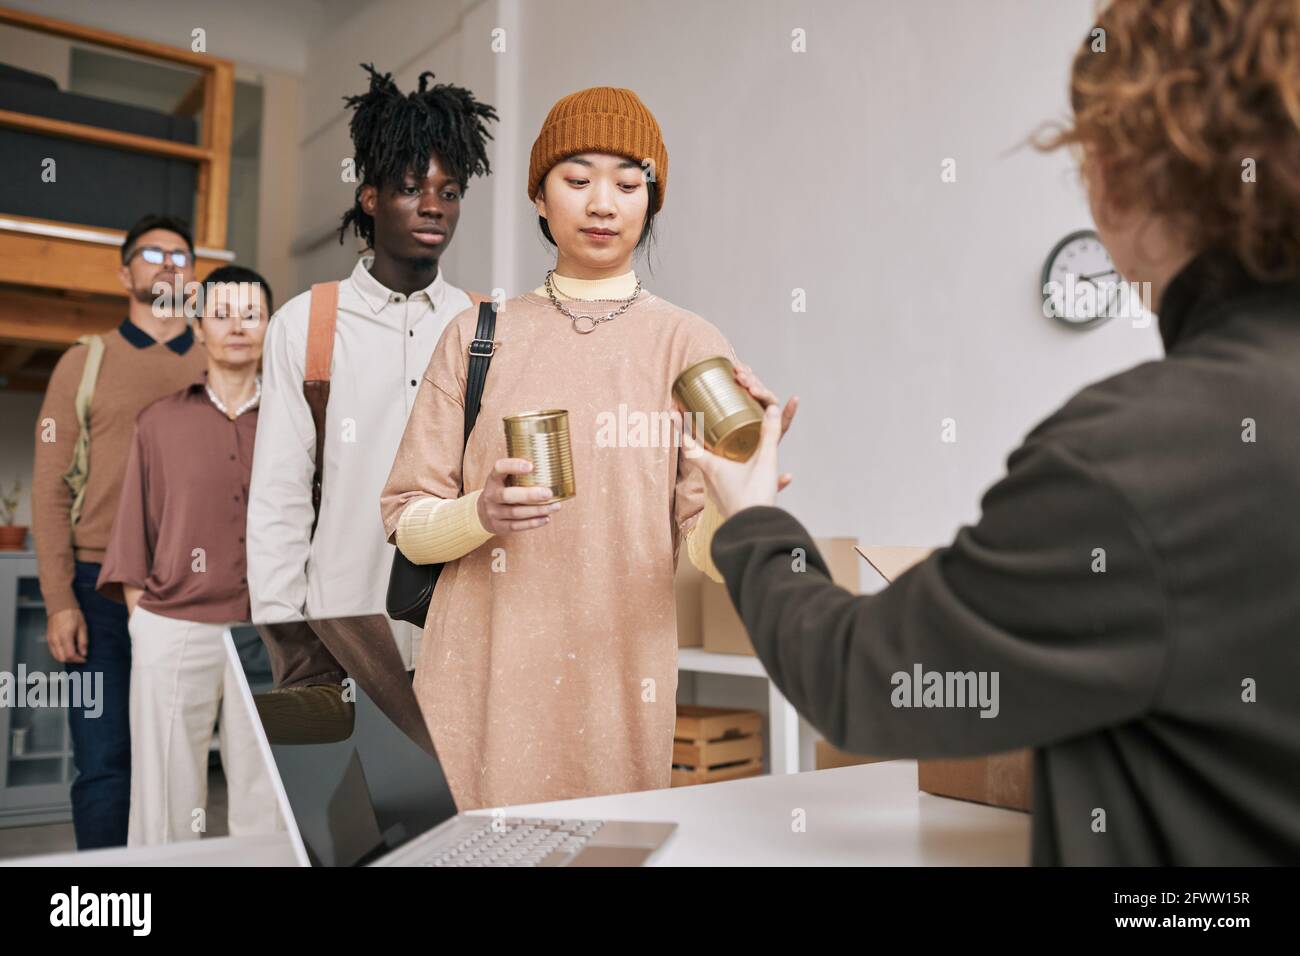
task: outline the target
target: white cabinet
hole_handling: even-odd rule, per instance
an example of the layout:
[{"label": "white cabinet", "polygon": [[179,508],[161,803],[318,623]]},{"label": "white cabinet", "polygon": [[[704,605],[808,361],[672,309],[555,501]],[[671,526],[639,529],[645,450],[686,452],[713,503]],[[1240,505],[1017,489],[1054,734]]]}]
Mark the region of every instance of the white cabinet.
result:
[{"label": "white cabinet", "polygon": [[[70,786],[74,772],[66,707],[16,706],[17,698],[0,707],[0,827],[23,826],[71,821]],[[46,619],[44,603],[38,585],[35,554],[29,552],[0,552],[0,672],[10,694],[20,694],[19,677],[32,674],[60,674],[64,667],[51,657],[46,639]]]}]

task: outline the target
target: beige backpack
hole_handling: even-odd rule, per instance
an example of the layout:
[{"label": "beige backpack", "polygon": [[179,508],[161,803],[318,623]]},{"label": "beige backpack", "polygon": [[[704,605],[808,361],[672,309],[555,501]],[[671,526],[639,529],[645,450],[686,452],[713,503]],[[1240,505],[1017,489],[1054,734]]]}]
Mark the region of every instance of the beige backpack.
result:
[{"label": "beige backpack", "polygon": [[63,478],[74,495],[70,511],[70,522],[73,527],[77,524],[82,510],[89,473],[90,436],[89,427],[90,408],[105,348],[102,335],[83,335],[76,341],[87,346],[87,357],[75,399],[75,409],[79,430],[70,465]]}]

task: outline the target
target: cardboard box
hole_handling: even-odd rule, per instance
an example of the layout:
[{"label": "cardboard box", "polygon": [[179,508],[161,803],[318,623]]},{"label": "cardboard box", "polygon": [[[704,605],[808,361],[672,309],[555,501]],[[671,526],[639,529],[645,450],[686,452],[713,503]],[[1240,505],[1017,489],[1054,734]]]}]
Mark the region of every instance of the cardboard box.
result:
[{"label": "cardboard box", "polygon": [[[730,596],[725,586],[705,577],[701,587],[701,620],[704,651],[755,656],[754,648],[742,623],[732,604]],[[815,544],[826,562],[836,583],[855,593],[859,593],[859,565],[855,550],[856,539],[845,537],[815,539]]]},{"label": "cardboard box", "polygon": [[855,549],[882,578],[891,583],[907,570],[928,556],[935,549],[929,548],[902,546],[868,546]]},{"label": "cardboard box", "polygon": [[700,647],[703,642],[701,615],[702,585],[714,583],[690,561],[684,544],[679,557],[674,581],[678,643],[678,647]]},{"label": "cardboard box", "polygon": [[822,738],[815,742],[815,769],[820,770],[851,766],[876,762],[885,758],[881,758],[852,754],[838,749]]},{"label": "cardboard box", "polygon": [[918,787],[922,792],[1027,812],[1032,808],[1032,751],[1027,749],[1007,753],[967,759],[918,761]]},{"label": "cardboard box", "polygon": [[[918,787],[922,792],[1016,810],[1029,811],[1032,805],[1032,750],[1022,750],[1013,752],[974,758],[918,761]],[[928,555],[934,549],[896,546],[871,546],[857,549],[858,553],[889,583]]]}]

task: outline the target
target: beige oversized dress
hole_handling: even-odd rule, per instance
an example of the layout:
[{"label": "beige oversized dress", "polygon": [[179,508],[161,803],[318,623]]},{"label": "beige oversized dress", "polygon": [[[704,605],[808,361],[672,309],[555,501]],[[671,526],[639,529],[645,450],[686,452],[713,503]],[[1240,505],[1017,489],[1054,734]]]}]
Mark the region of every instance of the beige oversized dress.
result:
[{"label": "beige oversized dress", "polygon": [[[726,338],[708,321],[644,291],[625,313],[583,335],[547,299],[532,292],[507,301],[498,312],[495,337],[499,345],[487,378],[478,422],[463,455],[464,493],[481,489],[495,461],[506,456],[503,417],[550,407],[568,409],[577,493],[542,528],[496,537],[443,568],[432,600],[415,677],[415,693],[461,810],[665,787],[669,785],[677,683],[674,571],[681,540],[704,506],[703,480],[695,463],[664,437],[659,421],[673,407],[672,384],[682,369],[717,354],[737,360]],[[446,328],[428,365],[380,504],[390,542],[405,504],[423,496],[460,496],[467,348],[477,325],[477,308],[460,313]],[[598,315],[610,311],[611,304],[565,301],[571,312]]]}]

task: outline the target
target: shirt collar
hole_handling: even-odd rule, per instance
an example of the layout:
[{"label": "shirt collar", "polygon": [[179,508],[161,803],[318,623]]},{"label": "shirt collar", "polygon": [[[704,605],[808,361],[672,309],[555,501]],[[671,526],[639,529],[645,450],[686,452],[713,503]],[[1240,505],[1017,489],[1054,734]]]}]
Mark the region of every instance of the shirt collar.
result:
[{"label": "shirt collar", "polygon": [[[120,334],[133,346],[140,349],[147,348],[158,343],[155,339],[134,323],[127,316],[119,327]],[[179,355],[184,355],[194,343],[194,339],[192,329],[187,321],[184,331],[163,343],[168,348]]]},{"label": "shirt collar", "polygon": [[407,296],[395,297],[401,295],[389,289],[376,279],[370,271],[374,259],[373,255],[366,255],[359,259],[351,275],[351,279],[353,286],[372,311],[378,316],[390,303],[401,304],[407,299],[426,298],[429,302],[432,309],[436,310],[441,307],[445,299],[447,285],[440,266],[434,280],[426,287]]},{"label": "shirt collar", "polygon": [[1267,283],[1252,276],[1235,256],[1228,252],[1202,251],[1186,264],[1170,281],[1162,296],[1158,318],[1158,326],[1166,353],[1212,325],[1231,305],[1245,297],[1275,289],[1282,289],[1283,285]]},{"label": "shirt collar", "polygon": [[[192,399],[198,399],[205,405],[212,408],[220,413],[225,417],[225,413],[216,404],[213,397],[209,392],[208,372],[205,368],[195,380],[184,389],[185,394]],[[256,411],[260,404],[260,400],[248,408],[238,418],[250,411]],[[260,373],[257,378],[257,393],[260,398],[262,381]]]}]

